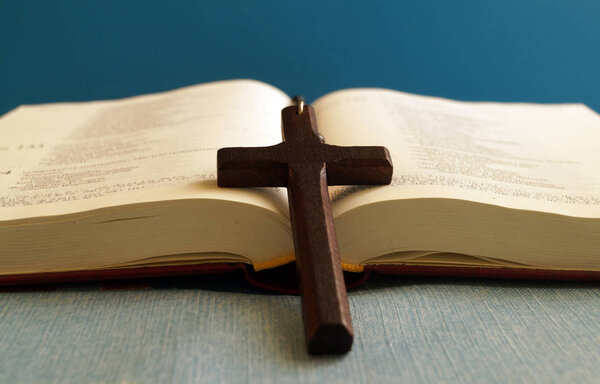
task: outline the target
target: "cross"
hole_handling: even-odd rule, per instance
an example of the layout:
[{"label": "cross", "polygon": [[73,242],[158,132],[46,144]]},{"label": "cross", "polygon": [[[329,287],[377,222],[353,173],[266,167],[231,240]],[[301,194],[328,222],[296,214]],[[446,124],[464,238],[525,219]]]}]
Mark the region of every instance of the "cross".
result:
[{"label": "cross", "polygon": [[314,110],[300,99],[297,106],[286,107],[282,111],[282,128],[283,142],[269,147],[240,147],[219,149],[217,156],[217,178],[219,187],[287,187],[291,223],[292,227],[307,349],[310,354],[345,353],[351,349],[353,338],[352,324],[341,265],[328,189],[328,185],[369,185],[390,184],[392,175],[392,163],[388,150],[383,147],[344,147],[325,144],[319,134]]}]

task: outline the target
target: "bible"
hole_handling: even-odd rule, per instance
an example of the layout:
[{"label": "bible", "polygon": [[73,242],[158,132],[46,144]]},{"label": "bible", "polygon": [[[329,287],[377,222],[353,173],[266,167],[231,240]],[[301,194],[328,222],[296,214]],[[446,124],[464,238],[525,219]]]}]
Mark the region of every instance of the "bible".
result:
[{"label": "bible", "polygon": [[[272,276],[294,261],[293,243],[285,188],[219,189],[216,180],[216,151],[222,147],[270,146],[281,141],[281,110],[292,103],[290,97],[277,88],[254,80],[231,80],[197,85],[167,92],[118,100],[22,106],[0,117],[0,285],[66,281],[97,280],[222,272],[241,269],[252,283],[290,293],[295,288]],[[582,104],[545,105],[522,103],[463,102],[382,89],[348,89],[326,94],[312,103],[320,130],[329,145],[387,146],[395,164],[390,186],[334,186],[329,189],[342,266],[349,285],[363,282],[371,271],[394,274],[547,279],[600,279],[600,117]]]}]

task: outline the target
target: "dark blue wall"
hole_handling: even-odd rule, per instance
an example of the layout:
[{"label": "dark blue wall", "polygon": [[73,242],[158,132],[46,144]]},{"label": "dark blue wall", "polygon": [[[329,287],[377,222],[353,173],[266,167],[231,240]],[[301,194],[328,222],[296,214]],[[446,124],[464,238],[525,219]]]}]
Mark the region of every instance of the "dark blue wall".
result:
[{"label": "dark blue wall", "polygon": [[20,104],[58,101],[114,98],[169,89],[191,84],[230,78],[255,78],[271,83],[291,94],[302,93],[310,100],[328,91],[346,87],[375,86],[461,99],[482,100],[553,102],[583,102],[600,111],[600,1],[505,0],[499,1],[416,0],[412,1],[218,1],[204,2],[182,1],[24,1],[0,0],[0,114]]}]

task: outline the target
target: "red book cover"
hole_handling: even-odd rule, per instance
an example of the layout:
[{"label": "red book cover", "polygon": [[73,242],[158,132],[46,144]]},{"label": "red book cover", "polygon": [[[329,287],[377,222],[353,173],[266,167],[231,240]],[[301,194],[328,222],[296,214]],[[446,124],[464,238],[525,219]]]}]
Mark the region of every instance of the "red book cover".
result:
[{"label": "red book cover", "polygon": [[[192,265],[130,268],[58,272],[11,275],[0,276],[0,286],[6,287],[77,282],[103,282],[126,281],[131,284],[154,278],[185,276],[197,276],[200,280],[204,274],[217,274],[237,272],[242,273],[244,277],[250,284],[265,289],[287,294],[298,294],[295,265],[292,263],[276,268],[255,272],[252,266],[244,263],[211,263]],[[550,270],[525,268],[479,267],[454,267],[402,265],[369,265],[365,267],[364,272],[344,272],[347,289],[351,289],[364,284],[372,273],[377,273],[389,275],[420,277],[434,277],[501,279],[530,280],[585,281],[600,281],[600,272],[596,271],[570,270]]]}]

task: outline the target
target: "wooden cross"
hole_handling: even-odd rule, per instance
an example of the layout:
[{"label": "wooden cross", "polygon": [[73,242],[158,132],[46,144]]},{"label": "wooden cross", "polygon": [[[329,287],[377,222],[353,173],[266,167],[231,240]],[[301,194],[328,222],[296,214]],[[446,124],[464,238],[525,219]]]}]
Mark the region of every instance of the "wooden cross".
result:
[{"label": "wooden cross", "polygon": [[335,231],[328,189],[328,185],[349,185],[362,184],[369,185],[390,184],[392,175],[392,163],[388,150],[383,147],[343,147],[325,144],[318,132],[314,109],[300,100],[298,105],[282,109],[282,126],[283,142],[269,147],[239,148],[222,148],[217,153],[218,185],[222,187],[287,187],[289,203],[290,218],[292,226],[307,348],[310,354],[345,353],[351,349],[353,337],[352,325]]}]

